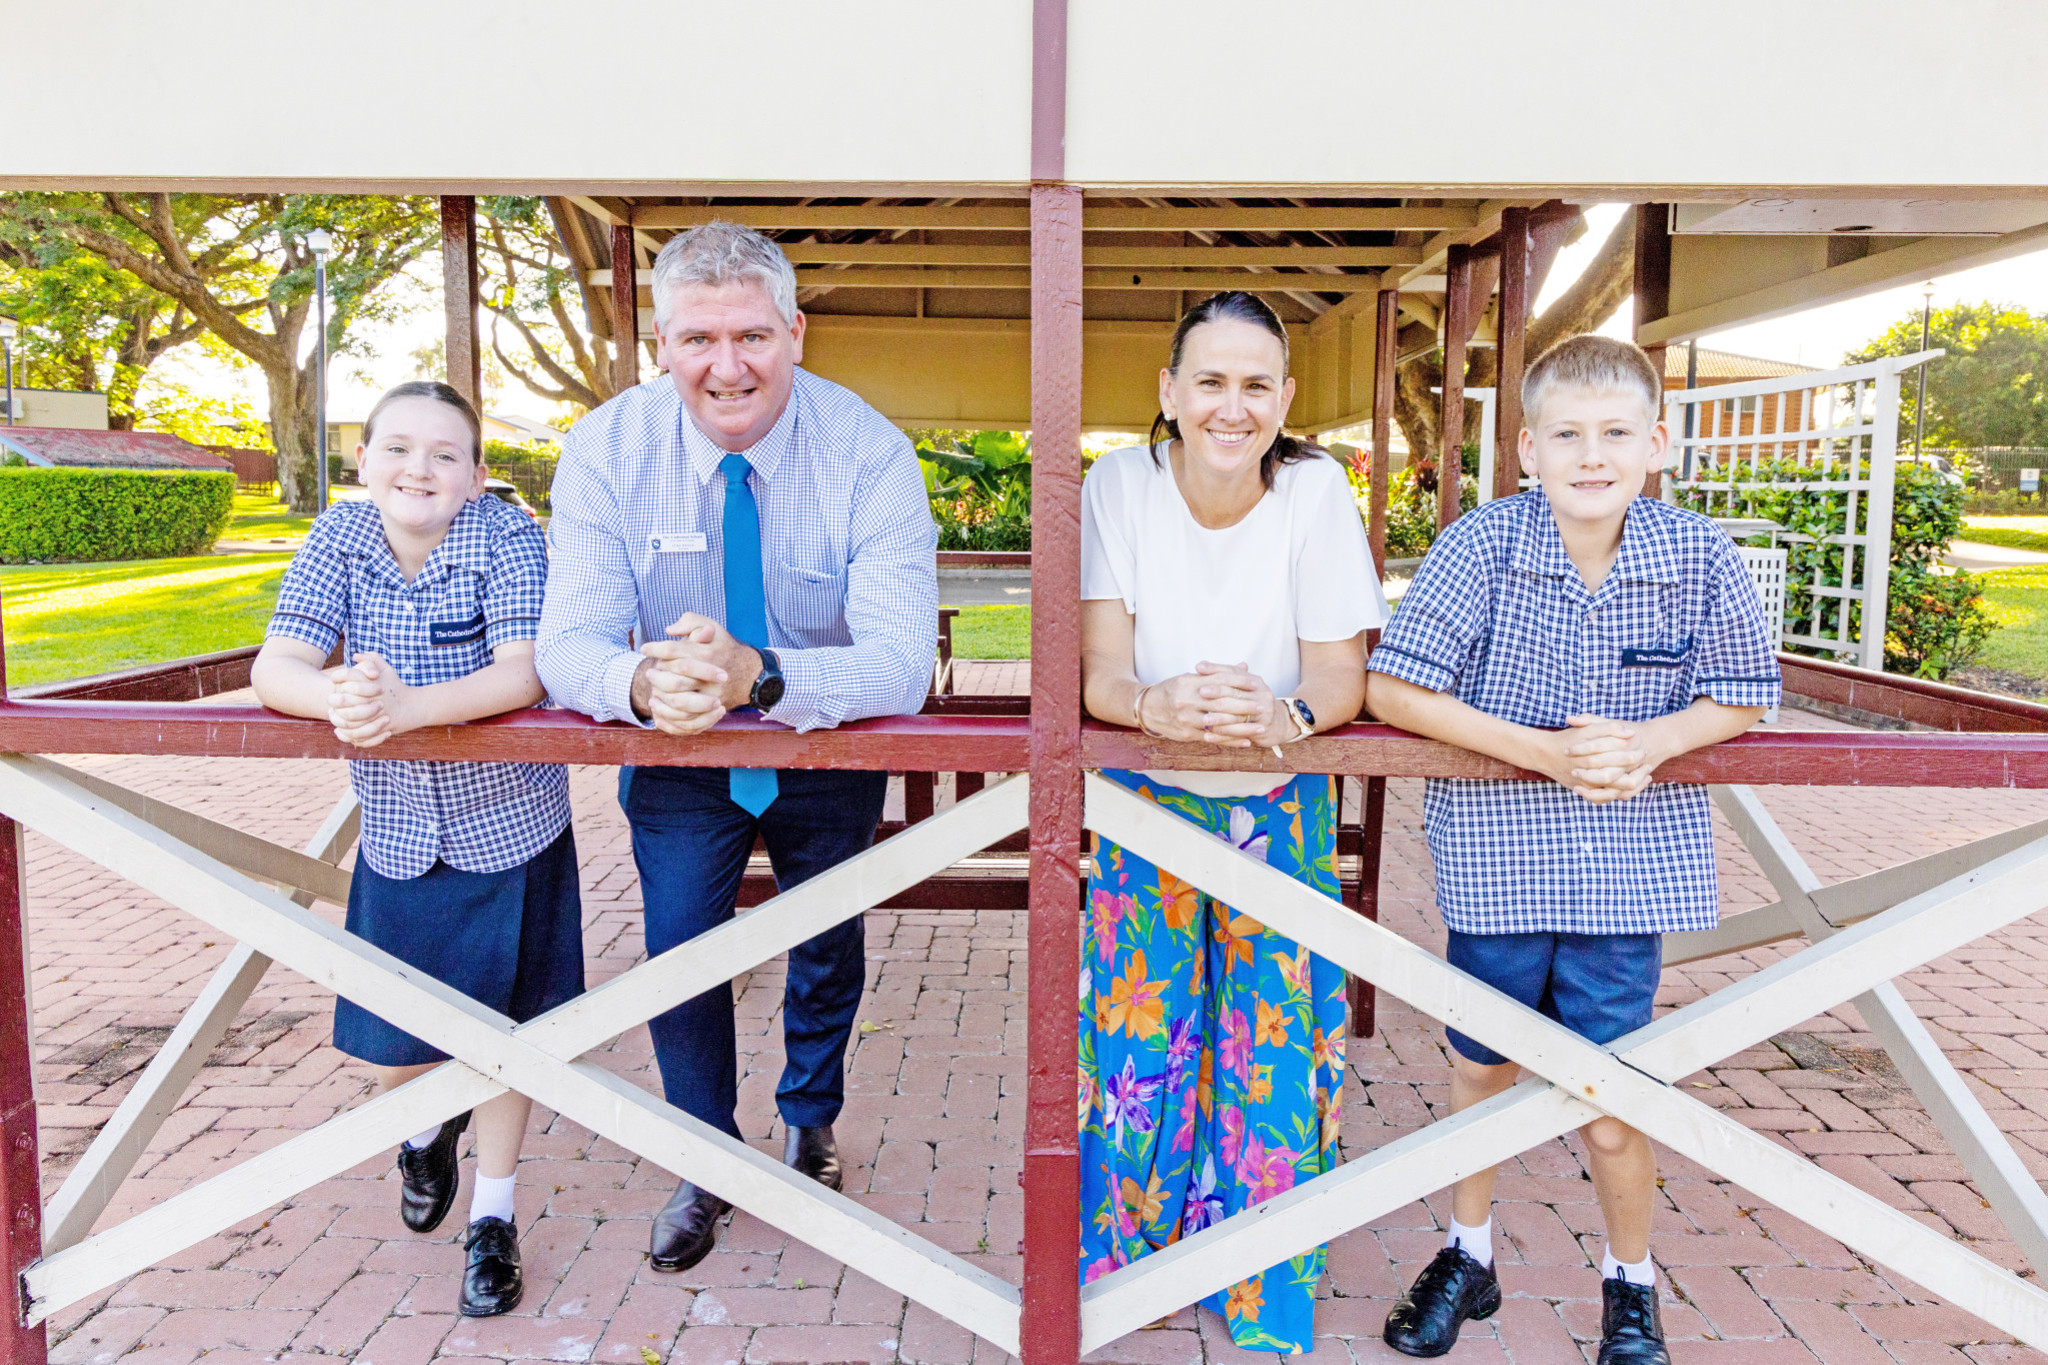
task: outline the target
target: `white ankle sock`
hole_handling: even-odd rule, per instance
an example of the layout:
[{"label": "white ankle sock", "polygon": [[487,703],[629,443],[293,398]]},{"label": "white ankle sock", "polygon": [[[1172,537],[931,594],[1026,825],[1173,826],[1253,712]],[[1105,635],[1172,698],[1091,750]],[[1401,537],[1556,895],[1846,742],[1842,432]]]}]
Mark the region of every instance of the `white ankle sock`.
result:
[{"label": "white ankle sock", "polygon": [[427,1148],[440,1135],[441,1125],[437,1125],[426,1130],[406,1140],[405,1146],[417,1150]]},{"label": "white ankle sock", "polygon": [[1651,1258],[1647,1255],[1638,1263],[1622,1263],[1617,1260],[1610,1247],[1604,1251],[1601,1269],[1603,1279],[1621,1278],[1629,1283],[1641,1286],[1654,1287],[1656,1283],[1655,1271]]},{"label": "white ankle sock", "polygon": [[509,1222],[514,1220],[514,1191],[516,1174],[500,1178],[485,1177],[479,1174],[475,1178],[469,1216],[471,1224],[485,1217],[497,1217]]},{"label": "white ankle sock", "polygon": [[1469,1227],[1461,1224],[1453,1217],[1446,1241],[1447,1246],[1458,1245],[1470,1256],[1484,1266],[1490,1266],[1493,1258],[1492,1241],[1492,1221],[1490,1217],[1478,1227]]}]

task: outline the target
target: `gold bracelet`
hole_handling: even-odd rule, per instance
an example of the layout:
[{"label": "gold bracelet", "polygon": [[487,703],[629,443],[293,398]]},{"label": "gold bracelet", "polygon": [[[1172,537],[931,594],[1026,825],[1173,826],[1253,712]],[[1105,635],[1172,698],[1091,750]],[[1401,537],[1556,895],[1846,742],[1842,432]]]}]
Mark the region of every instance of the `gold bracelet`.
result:
[{"label": "gold bracelet", "polygon": [[1146,694],[1157,684],[1142,684],[1134,696],[1133,703],[1133,713],[1138,727],[1143,735],[1150,738],[1162,738],[1165,737],[1151,730],[1142,713],[1142,704]]}]

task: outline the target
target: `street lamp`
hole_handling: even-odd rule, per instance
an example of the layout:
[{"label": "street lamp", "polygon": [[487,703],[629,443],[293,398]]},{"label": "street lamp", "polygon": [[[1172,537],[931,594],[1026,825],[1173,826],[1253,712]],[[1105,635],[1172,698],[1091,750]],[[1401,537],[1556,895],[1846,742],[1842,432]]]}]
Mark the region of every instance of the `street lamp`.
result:
[{"label": "street lamp", "polygon": [[6,402],[5,425],[12,427],[15,423],[15,393],[12,345],[18,333],[18,321],[10,316],[0,316],[0,350],[5,354]]},{"label": "street lamp", "polygon": [[[1923,363],[1918,367],[1914,459],[1916,465],[1921,463],[1925,420],[1925,402],[1928,364]],[[1932,299],[1935,291],[1935,283],[1930,280],[1923,285],[1923,314],[1920,350],[1924,352],[1929,348]]]},{"label": "street lamp", "polygon": [[316,228],[307,233],[305,243],[314,255],[317,308],[316,428],[317,438],[316,515],[327,509],[329,476],[326,411],[327,349],[327,313],[325,261],[333,240],[324,228]]}]

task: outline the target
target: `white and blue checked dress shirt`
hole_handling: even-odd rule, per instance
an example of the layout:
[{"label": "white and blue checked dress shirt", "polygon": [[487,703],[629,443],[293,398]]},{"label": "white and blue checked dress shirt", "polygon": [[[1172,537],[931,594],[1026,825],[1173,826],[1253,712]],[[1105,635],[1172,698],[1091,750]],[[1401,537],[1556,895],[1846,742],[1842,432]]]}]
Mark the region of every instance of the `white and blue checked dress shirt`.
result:
[{"label": "white and blue checked dress shirt", "polygon": [[[544,538],[529,516],[488,495],[463,507],[415,580],[408,584],[387,543],[379,513],[370,501],[339,502],[318,517],[284,577],[266,636],[296,639],[326,652],[345,639],[345,662],[362,652],[379,653],[410,687],[458,680],[490,664],[497,645],[535,638],[548,566]],[[362,809],[361,853],[377,873],[400,880],[418,877],[438,859],[460,870],[490,874],[524,863],[557,838],[571,819],[566,768],[556,764],[351,759],[350,778]]]},{"label": "white and blue checked dress shirt", "polygon": [[[1629,508],[1618,558],[1597,590],[1588,591],[1569,557],[1543,492],[1536,490],[1481,506],[1457,520],[1434,544],[1368,662],[1368,667],[1459,699],[1514,724],[1557,730],[1575,713],[1639,722],[1683,710],[1701,696],[1731,707],[1773,707],[1780,698],[1779,672],[1755,586],[1732,541],[1708,519],[1640,496]],[[1438,905],[1447,927],[1475,935],[1546,931],[1592,934],[1661,933],[1712,928],[1718,916],[1710,805],[1704,785],[1655,782],[1631,799],[1596,806],[1552,781],[1430,779],[1425,794],[1425,829],[1435,867]]]},{"label": "white and blue checked dress shirt", "polygon": [[[759,511],[768,630],[782,667],[786,692],[769,717],[803,731],[872,716],[916,713],[928,693],[937,641],[936,532],[915,451],[905,435],[851,391],[798,369],[790,402],[774,428],[746,454]],[[552,566],[537,646],[540,675],[556,702],[597,718],[642,724],[629,702],[638,641],[667,639],[667,626],[689,611],[724,622],[722,451],[696,429],[670,379],[662,374],[610,400],[577,424],[568,435],[551,492]]]}]

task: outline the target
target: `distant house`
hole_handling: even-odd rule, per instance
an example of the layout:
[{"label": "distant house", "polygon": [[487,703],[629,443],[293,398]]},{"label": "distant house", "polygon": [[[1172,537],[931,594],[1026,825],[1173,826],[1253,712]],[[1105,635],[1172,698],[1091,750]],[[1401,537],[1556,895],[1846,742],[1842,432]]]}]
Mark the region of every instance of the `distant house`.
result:
[{"label": "distant house", "polygon": [[32,466],[113,469],[173,470],[233,470],[229,459],[166,433],[0,425],[0,456],[19,456]]},{"label": "distant house", "polygon": [[[1704,386],[1789,377],[1816,371],[1814,366],[1748,356],[1699,347],[1697,351],[1697,384]],[[1664,386],[1667,391],[1683,390],[1687,385],[1688,354],[1685,346],[1673,345],[1666,349],[1664,355]]]},{"label": "distant house", "polygon": [[501,414],[483,414],[482,426],[485,439],[525,443],[559,444],[564,433],[531,418]]},{"label": "distant house", "polygon": [[[39,427],[104,430],[109,426],[108,397],[102,392],[58,390],[15,386],[12,391],[13,405],[12,418],[18,424]],[[0,396],[0,412],[5,412],[4,396]]]}]

